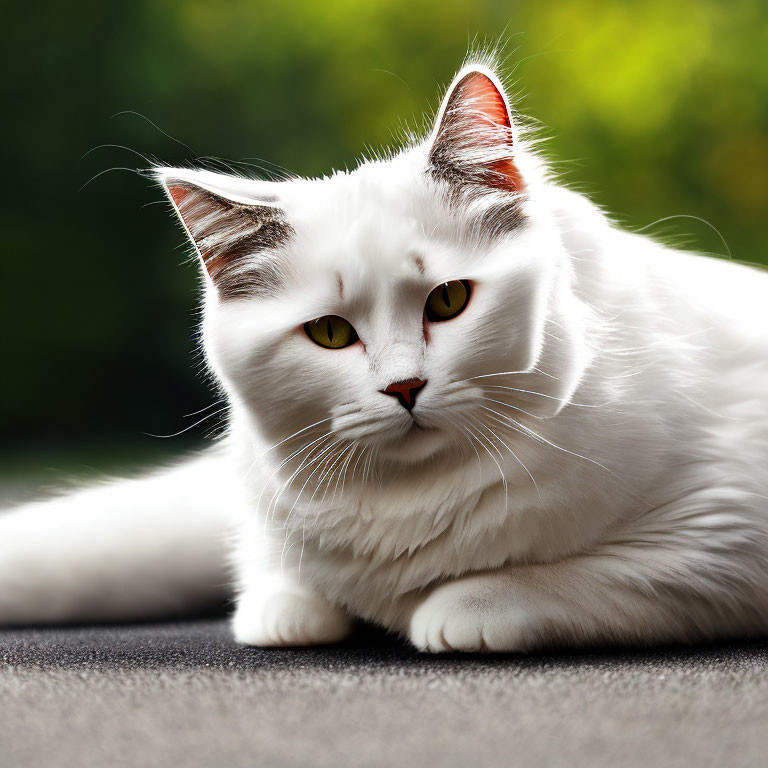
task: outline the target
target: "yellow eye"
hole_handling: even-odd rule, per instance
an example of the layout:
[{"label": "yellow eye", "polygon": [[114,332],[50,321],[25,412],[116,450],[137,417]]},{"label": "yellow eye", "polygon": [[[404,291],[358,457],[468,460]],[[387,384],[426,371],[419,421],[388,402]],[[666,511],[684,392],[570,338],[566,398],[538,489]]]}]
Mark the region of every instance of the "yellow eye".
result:
[{"label": "yellow eye", "polygon": [[454,318],[464,310],[468,303],[470,296],[470,283],[466,280],[454,280],[441,285],[432,290],[427,299],[425,310],[427,319],[433,322],[440,322]]},{"label": "yellow eye", "polygon": [[343,318],[333,315],[327,315],[306,323],[304,327],[305,331],[311,340],[323,347],[331,349],[338,349],[349,346],[358,340],[358,336],[352,325]]}]

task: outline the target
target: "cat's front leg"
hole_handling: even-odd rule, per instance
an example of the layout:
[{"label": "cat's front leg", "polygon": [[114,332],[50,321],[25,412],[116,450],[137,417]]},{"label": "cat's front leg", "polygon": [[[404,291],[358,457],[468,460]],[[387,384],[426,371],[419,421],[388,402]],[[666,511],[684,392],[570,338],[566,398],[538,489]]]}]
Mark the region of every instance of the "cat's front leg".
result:
[{"label": "cat's front leg", "polygon": [[433,589],[425,599],[417,605],[410,619],[408,630],[408,638],[418,650],[435,653],[457,651],[467,652],[524,651],[531,645],[525,636],[532,620],[525,608],[524,601],[519,599],[508,574],[494,573],[477,575],[445,583]]},{"label": "cat's front leg", "polygon": [[768,579],[765,568],[757,568],[739,553],[732,559],[708,556],[704,547],[687,551],[650,547],[646,541],[637,547],[624,545],[550,564],[511,567],[440,584],[425,595],[408,617],[407,636],[418,649],[429,652],[528,652],[560,646],[574,647],[605,644],[652,644],[753,635],[768,630]]},{"label": "cat's front leg", "polygon": [[236,641],[244,644],[265,647],[302,646],[335,643],[345,638],[350,632],[350,620],[343,610],[330,604],[310,587],[279,575],[271,576],[265,574],[240,594],[233,619],[233,629]]},{"label": "cat's front leg", "polygon": [[345,638],[351,630],[351,621],[346,612],[328,602],[301,577],[300,566],[289,549],[285,558],[282,540],[269,535],[262,522],[251,518],[243,525],[234,555],[238,587],[235,612],[232,621],[233,632],[236,640],[242,644],[265,647],[304,646],[335,643]]}]

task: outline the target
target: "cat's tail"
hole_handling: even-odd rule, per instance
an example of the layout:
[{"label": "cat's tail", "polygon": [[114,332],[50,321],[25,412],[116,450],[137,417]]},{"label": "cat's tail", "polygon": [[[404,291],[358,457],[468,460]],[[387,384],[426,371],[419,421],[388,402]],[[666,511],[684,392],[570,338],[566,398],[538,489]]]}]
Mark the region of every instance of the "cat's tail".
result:
[{"label": "cat's tail", "polygon": [[111,481],[57,498],[0,511],[0,625],[140,619],[184,613],[220,602],[232,592],[228,570],[228,536],[242,507],[224,444],[210,452],[145,478]]}]

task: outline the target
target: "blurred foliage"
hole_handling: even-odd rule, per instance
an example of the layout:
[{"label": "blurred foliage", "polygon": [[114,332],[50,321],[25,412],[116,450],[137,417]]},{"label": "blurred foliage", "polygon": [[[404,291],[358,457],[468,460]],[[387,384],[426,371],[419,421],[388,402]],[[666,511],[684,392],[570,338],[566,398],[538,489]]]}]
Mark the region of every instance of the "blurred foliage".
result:
[{"label": "blurred foliage", "polygon": [[[442,1],[262,0],[138,0],[114,2],[49,3],[4,5],[1,93],[5,117],[4,203],[0,208],[4,255],[0,262],[4,374],[0,382],[5,449],[15,451],[26,442],[120,439],[151,442],[143,433],[173,433],[196,420],[183,416],[211,402],[195,350],[197,276],[178,228],[158,191],[144,177],[121,170],[145,167],[149,158],[174,163],[217,157],[252,172],[283,167],[300,174],[318,174],[353,163],[368,146],[390,145],[405,123],[418,128],[473,42],[501,42],[519,110],[541,122],[545,148],[566,182],[584,190],[629,226],[639,227],[678,213],[704,218],[720,229],[736,259],[764,262],[768,182],[768,11],[763,0],[662,0]],[[686,236],[690,247],[723,253],[723,246],[714,231],[692,219],[678,219],[651,229]]]}]

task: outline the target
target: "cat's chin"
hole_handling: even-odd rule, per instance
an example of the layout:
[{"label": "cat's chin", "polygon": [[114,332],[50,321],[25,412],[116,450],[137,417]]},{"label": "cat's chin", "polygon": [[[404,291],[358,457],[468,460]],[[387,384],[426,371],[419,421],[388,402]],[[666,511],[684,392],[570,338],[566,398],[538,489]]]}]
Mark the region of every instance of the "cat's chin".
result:
[{"label": "cat's chin", "polygon": [[410,429],[403,435],[394,440],[381,444],[378,449],[381,457],[396,463],[412,463],[422,461],[430,458],[450,447],[451,441],[443,430],[431,428],[429,429],[421,427],[414,422]]}]

